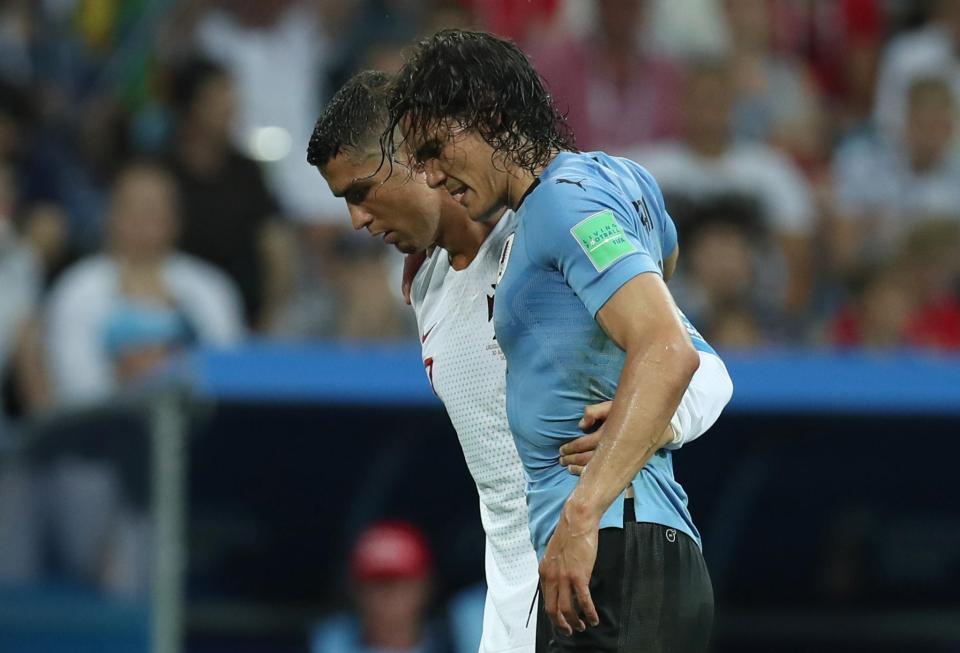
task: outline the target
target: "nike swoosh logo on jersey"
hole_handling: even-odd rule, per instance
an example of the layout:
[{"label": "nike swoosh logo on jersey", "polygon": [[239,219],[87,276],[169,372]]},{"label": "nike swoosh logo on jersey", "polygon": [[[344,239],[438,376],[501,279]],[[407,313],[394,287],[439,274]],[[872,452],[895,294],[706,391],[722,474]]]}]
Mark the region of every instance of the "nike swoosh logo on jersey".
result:
[{"label": "nike swoosh logo on jersey", "polygon": [[421,337],[421,343],[425,343],[430,334],[437,325],[439,323],[435,323],[424,332]]}]

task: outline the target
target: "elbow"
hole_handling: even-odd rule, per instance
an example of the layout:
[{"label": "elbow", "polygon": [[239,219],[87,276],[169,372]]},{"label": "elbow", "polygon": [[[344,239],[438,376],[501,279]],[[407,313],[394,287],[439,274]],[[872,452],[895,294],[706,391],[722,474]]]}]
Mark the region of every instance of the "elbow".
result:
[{"label": "elbow", "polygon": [[677,355],[679,372],[684,380],[684,387],[687,386],[700,366],[701,360],[698,352],[689,342],[685,342],[681,350]]},{"label": "elbow", "polygon": [[669,378],[680,388],[685,389],[699,368],[701,361],[699,354],[689,341],[677,339],[666,344],[666,360],[669,371]]}]

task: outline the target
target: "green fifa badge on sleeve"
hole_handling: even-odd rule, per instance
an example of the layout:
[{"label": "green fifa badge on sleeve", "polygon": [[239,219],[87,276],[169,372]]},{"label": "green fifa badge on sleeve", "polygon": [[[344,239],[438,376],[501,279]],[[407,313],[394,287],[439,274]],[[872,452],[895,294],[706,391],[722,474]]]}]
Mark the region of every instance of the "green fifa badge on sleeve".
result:
[{"label": "green fifa badge on sleeve", "polygon": [[622,227],[611,210],[605,210],[590,216],[571,228],[570,232],[575,237],[597,271],[602,272],[617,260],[630,253],[638,251],[635,245],[626,238]]}]

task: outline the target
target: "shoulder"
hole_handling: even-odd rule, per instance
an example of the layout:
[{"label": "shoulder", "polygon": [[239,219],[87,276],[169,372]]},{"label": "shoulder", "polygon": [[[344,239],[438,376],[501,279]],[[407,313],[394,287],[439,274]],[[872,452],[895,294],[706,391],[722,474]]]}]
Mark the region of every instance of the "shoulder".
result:
[{"label": "shoulder", "polygon": [[202,282],[221,283],[231,283],[227,275],[218,268],[192,255],[178,252],[170,256],[167,263],[168,269],[174,274]]},{"label": "shoulder", "polygon": [[907,71],[914,68],[943,62],[950,59],[950,42],[944,31],[935,27],[928,27],[903,33],[892,40],[887,48],[884,59],[886,65],[898,70]]},{"label": "shoulder", "polygon": [[174,284],[174,291],[196,291],[213,292],[232,296],[236,291],[233,281],[220,269],[193,256],[181,253],[171,255],[167,262],[166,269]]},{"label": "shoulder", "polygon": [[75,328],[79,324],[89,324],[90,319],[96,320],[105,313],[115,296],[116,266],[106,255],[95,255],[82,260],[65,270],[52,287],[46,299],[44,310],[55,327]]},{"label": "shoulder", "polygon": [[743,142],[734,146],[727,160],[732,172],[746,174],[762,178],[781,177],[800,178],[801,173],[794,163],[784,154],[772,147],[761,142]]},{"label": "shoulder", "polygon": [[112,260],[105,255],[100,254],[84,258],[65,270],[51,290],[51,300],[57,300],[62,301],[68,298],[80,296],[88,297],[93,294],[107,290],[115,275],[116,268]]},{"label": "shoulder", "polygon": [[618,192],[618,176],[630,176],[652,180],[652,176],[635,162],[598,153],[565,153],[561,161],[540,178],[539,188],[527,198],[527,215],[573,215],[605,208],[619,209],[623,200],[622,193]]},{"label": "shoulder", "polygon": [[875,134],[857,134],[842,141],[836,149],[834,157],[834,167],[838,169],[852,168],[860,170],[876,167],[879,162],[889,160],[891,149],[886,141]]},{"label": "shoulder", "polygon": [[449,267],[447,251],[437,246],[425,260],[413,278],[411,289],[411,304],[418,317],[424,308],[430,288],[441,282]]}]

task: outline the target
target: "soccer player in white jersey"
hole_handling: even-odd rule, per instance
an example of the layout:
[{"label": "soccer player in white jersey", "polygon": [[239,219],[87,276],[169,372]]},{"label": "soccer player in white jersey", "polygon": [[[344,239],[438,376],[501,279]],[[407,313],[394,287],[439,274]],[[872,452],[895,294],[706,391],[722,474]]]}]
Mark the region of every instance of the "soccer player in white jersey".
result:
[{"label": "soccer player in white jersey", "polygon": [[[335,195],[346,199],[354,229],[364,229],[406,253],[429,252],[413,280],[411,296],[421,334],[425,371],[436,394],[442,400],[459,437],[467,465],[478,487],[482,523],[486,534],[486,578],[488,587],[480,652],[485,653],[534,652],[537,616],[529,614],[537,583],[537,559],[531,544],[524,493],[526,480],[505,413],[505,363],[492,329],[493,291],[500,275],[503,250],[515,227],[513,212],[507,211],[484,223],[471,221],[461,206],[444,191],[430,189],[421,177],[397,162],[383,162],[378,139],[385,125],[389,78],[373,71],[357,74],[336,94],[317,123],[308,151],[308,161],[318,168]],[[711,425],[730,396],[730,381],[721,361],[714,356],[700,367],[668,433],[674,448],[698,436]],[[568,457],[574,471],[589,460],[590,451]],[[596,435],[575,440],[575,450],[590,450]],[[605,415],[603,406],[592,408],[586,427]]]}]

